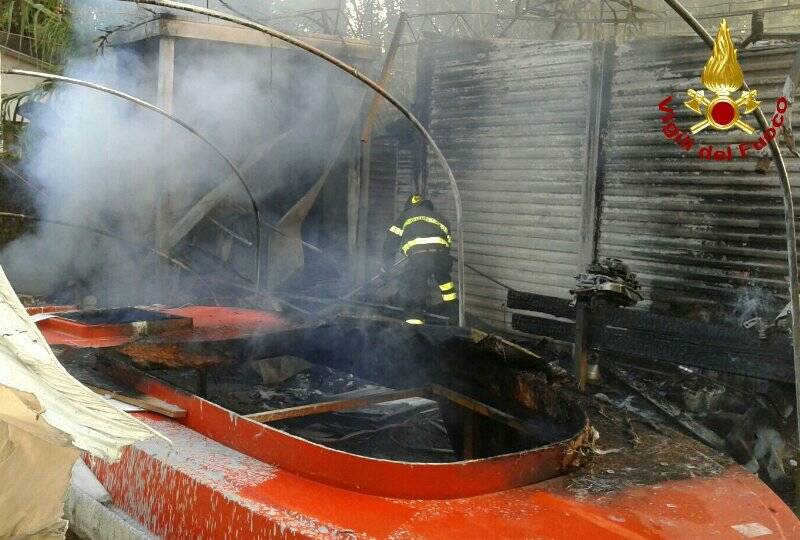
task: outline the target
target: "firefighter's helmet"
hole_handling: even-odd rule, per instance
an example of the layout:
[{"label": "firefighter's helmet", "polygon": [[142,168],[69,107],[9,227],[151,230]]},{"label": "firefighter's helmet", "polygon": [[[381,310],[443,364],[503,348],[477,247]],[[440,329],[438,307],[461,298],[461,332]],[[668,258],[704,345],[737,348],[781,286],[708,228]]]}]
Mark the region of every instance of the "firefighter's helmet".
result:
[{"label": "firefighter's helmet", "polygon": [[405,208],[408,209],[412,207],[417,206],[426,200],[421,194],[415,193],[410,195],[406,202]]}]

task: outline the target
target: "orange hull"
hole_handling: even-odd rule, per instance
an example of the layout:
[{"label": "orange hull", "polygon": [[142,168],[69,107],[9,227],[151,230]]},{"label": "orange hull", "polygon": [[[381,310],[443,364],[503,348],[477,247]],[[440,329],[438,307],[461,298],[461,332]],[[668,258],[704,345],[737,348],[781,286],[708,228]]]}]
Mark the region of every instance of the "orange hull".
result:
[{"label": "orange hull", "polygon": [[[132,371],[130,382],[140,391],[186,409],[186,416],[177,421],[149,413],[134,413],[172,440],[172,449],[160,440],[145,441],[127,450],[117,464],[85,458],[117,505],[154,533],[168,539],[365,538],[525,538],[589,539],[634,538],[697,539],[800,538],[800,522],[780,499],[756,477],[733,465],[718,474],[619,489],[610,495],[582,495],[569,487],[570,475],[561,476],[585,434],[545,447],[475,460],[439,464],[398,462],[365,457],[325,447],[251,420],[150,377]],[[289,326],[275,314],[223,308],[191,307],[167,312],[193,318],[195,328],[162,334],[165,342],[238,339],[284,329]],[[115,335],[107,328],[98,328],[95,334],[71,335],[68,326],[50,318],[39,323],[50,344],[92,348],[121,345],[131,340],[131,335]]]}]

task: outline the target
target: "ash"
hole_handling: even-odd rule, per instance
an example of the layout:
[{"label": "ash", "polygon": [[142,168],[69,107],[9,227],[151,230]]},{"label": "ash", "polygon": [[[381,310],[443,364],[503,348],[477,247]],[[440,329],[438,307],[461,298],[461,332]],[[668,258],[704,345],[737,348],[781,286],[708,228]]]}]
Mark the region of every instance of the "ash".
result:
[{"label": "ash", "polygon": [[[436,402],[420,398],[410,398],[367,406],[351,411],[320,414],[268,424],[273,427],[335,449],[375,458],[402,461],[436,463],[457,461]],[[235,367],[231,366],[211,369],[209,373],[207,399],[242,415],[359,396],[368,392],[389,389],[357,377],[352,374],[315,364],[275,384],[268,384],[247,364]],[[149,373],[189,392],[196,391],[196,373],[189,370],[158,370]]]}]

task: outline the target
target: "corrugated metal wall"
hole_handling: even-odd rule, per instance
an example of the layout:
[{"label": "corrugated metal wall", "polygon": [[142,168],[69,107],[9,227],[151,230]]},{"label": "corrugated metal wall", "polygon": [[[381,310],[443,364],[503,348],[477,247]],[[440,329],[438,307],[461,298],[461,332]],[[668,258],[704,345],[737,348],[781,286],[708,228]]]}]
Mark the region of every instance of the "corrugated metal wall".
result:
[{"label": "corrugated metal wall", "polygon": [[383,136],[372,139],[370,154],[370,182],[367,247],[368,261],[366,271],[368,277],[376,274],[380,267],[380,258],[387,231],[394,219],[394,214],[396,183],[398,176],[398,145],[396,140],[387,136]]},{"label": "corrugated metal wall", "polygon": [[[463,198],[466,262],[517,289],[566,298],[579,265],[582,188],[586,179],[586,169],[592,44],[581,42],[544,42],[494,45],[475,50],[467,46],[447,47],[432,51],[433,77],[431,82],[430,129],[454,170]],[[468,311],[497,324],[507,324],[509,316],[505,311],[506,290],[467,270]],[[428,193],[455,223],[449,183],[436,162],[429,157]]]},{"label": "corrugated metal wall", "polygon": [[[698,77],[710,51],[697,40],[678,39],[648,40],[620,47],[616,53],[608,129],[604,140],[605,168],[599,255],[619,257],[630,263],[645,287],[646,297],[654,302],[653,308],[694,317],[733,322],[747,313],[748,304],[776,293],[786,295],[786,255],[781,192],[774,165],[766,176],[755,172],[756,156],[721,163],[697,158],[697,149],[687,154],[662,134],[658,103],[672,94],[677,124],[685,131],[700,118],[682,106],[687,88],[703,89]],[[765,112],[769,118],[793,60],[794,47],[764,47],[739,53],[748,85],[758,90]],[[736,130],[728,132],[707,131],[696,136],[697,144],[721,146],[755,140]],[[788,158],[788,165],[796,187],[800,187],[800,160]],[[758,127],[751,114],[747,122]],[[795,114],[794,125],[800,120]]]},{"label": "corrugated metal wall", "polygon": [[405,203],[410,195],[416,190],[416,163],[419,159],[419,151],[416,145],[401,145],[398,147],[397,160],[397,177],[395,197],[395,215],[399,215],[403,210]]}]

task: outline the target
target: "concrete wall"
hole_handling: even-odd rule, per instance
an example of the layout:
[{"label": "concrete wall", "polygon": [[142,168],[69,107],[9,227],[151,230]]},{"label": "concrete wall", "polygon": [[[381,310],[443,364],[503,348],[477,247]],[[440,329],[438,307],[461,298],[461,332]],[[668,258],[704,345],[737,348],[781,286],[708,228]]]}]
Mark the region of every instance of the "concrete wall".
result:
[{"label": "concrete wall", "polygon": [[[35,60],[17,52],[0,46],[0,54],[3,69],[23,69],[37,71],[46,71],[38,65]],[[0,75],[3,96],[29,90],[36,86],[42,79],[9,75]]]}]

